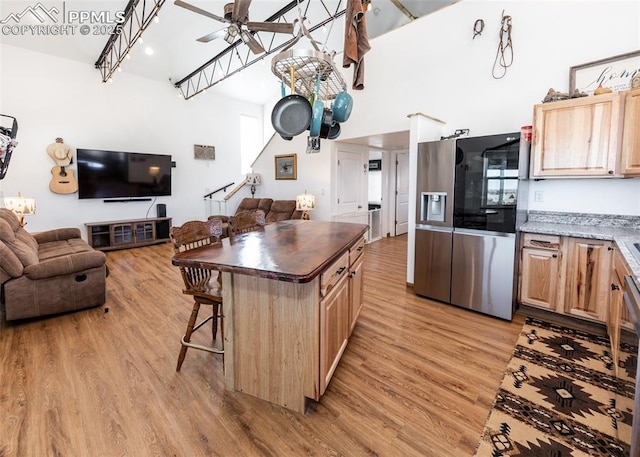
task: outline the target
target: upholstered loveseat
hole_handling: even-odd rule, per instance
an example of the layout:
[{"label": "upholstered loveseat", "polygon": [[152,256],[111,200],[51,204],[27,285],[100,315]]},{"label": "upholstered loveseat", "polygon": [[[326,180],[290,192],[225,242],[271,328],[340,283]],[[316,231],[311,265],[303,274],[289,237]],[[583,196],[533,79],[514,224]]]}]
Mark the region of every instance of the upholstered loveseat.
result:
[{"label": "upholstered loveseat", "polygon": [[0,208],[0,281],[6,321],[60,313],[101,305],[105,303],[106,257],[104,253],[93,249],[82,239],[78,228],[63,228],[32,234],[28,233],[20,224],[19,220],[13,212],[5,208]]},{"label": "upholstered loveseat", "polygon": [[[265,214],[265,220],[267,224],[283,220],[298,219],[302,219],[303,215],[302,211],[296,210],[296,200],[274,200],[270,198],[244,198],[240,203],[236,210],[235,215],[237,215],[241,212],[259,209],[263,210]],[[223,236],[228,236],[228,230],[229,216],[219,215],[213,215],[208,218],[221,218],[223,222]]]}]

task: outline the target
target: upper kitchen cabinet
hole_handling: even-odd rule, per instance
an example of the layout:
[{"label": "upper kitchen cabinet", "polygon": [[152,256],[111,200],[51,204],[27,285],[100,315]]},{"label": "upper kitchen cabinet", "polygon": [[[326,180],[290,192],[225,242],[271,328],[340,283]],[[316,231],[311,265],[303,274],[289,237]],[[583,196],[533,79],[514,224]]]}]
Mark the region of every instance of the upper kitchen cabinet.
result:
[{"label": "upper kitchen cabinet", "polygon": [[[612,93],[535,105],[534,110],[534,134],[532,148],[532,157],[531,178],[572,177],[610,177],[617,174],[616,166],[620,150],[621,94]],[[638,153],[636,149],[636,163]]]},{"label": "upper kitchen cabinet", "polygon": [[625,94],[625,102],[622,140],[621,165],[621,173],[626,176],[640,176],[640,86],[630,91]]}]

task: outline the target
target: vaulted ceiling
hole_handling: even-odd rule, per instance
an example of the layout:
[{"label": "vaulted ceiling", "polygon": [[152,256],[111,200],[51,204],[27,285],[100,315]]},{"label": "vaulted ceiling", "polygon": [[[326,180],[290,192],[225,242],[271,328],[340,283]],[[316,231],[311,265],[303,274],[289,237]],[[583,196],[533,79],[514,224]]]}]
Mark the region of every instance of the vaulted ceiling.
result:
[{"label": "vaulted ceiling", "polygon": [[[166,81],[168,85],[179,81],[228,48],[229,44],[221,37],[207,43],[195,41],[199,37],[224,28],[228,25],[176,5],[170,0],[166,0],[161,6],[158,16],[159,22],[150,23],[142,36],[142,42],[136,42],[130,53],[131,58],[122,62],[121,71],[157,80]],[[4,43],[87,63],[94,65],[108,40],[108,29],[97,24],[90,24],[89,34],[76,33],[72,35],[44,36],[26,33],[1,35],[0,40]],[[279,94],[279,83],[271,71],[271,59],[275,53],[256,60],[245,43],[240,43],[234,52],[239,59],[233,64],[244,68],[240,61],[251,62],[247,67],[214,85],[211,90],[229,97],[264,104]],[[332,17],[338,18],[312,32],[313,38],[328,52],[342,52],[343,45],[345,0],[300,0],[299,4],[283,15],[281,21],[292,22],[300,17],[305,17],[305,24],[310,27]],[[452,3],[457,0],[373,0],[366,17],[369,37],[374,38]],[[127,0],[103,0],[93,1],[68,0],[55,2],[41,1],[46,8],[66,9],[67,16],[72,9],[110,15],[112,19],[128,5]],[[290,0],[256,0],[251,3],[249,13],[250,21],[263,21],[292,2]],[[6,24],[13,24],[8,16],[22,13],[30,3],[20,0],[1,0],[0,5],[0,21]],[[218,16],[224,16],[225,0],[186,1],[190,4]],[[264,48],[276,47],[291,39],[292,35],[265,33],[259,32]],[[21,25],[41,23],[32,15],[25,15],[20,20]],[[295,47],[309,47],[309,41],[302,38]],[[118,73],[114,73],[112,84],[118,84]],[[101,81],[100,73],[96,69],[96,80]]]}]

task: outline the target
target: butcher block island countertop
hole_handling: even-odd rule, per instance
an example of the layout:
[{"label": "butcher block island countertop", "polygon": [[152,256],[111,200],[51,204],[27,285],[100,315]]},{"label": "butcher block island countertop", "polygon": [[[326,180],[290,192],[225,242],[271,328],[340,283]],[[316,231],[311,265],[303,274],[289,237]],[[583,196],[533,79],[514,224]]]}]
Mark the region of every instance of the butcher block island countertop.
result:
[{"label": "butcher block island countertop", "polygon": [[224,357],[226,389],[243,392],[302,413],[306,411],[310,400],[320,400],[341,357],[362,304],[362,263],[367,225],[337,222],[289,220],[267,225],[263,232],[251,232],[223,240],[222,246],[200,248],[174,255],[173,265],[216,269],[222,271],[225,352]]}]

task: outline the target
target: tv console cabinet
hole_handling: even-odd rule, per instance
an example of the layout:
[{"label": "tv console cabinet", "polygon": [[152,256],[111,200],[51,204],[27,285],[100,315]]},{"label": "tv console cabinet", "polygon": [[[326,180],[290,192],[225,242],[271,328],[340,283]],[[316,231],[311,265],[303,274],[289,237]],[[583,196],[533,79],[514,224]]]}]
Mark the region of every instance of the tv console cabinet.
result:
[{"label": "tv console cabinet", "polygon": [[170,231],[172,218],[167,217],[160,217],[156,218],[150,218],[114,221],[85,223],[87,230],[87,239],[89,244],[95,249],[106,251],[110,250],[131,248],[167,242],[170,240]]}]

